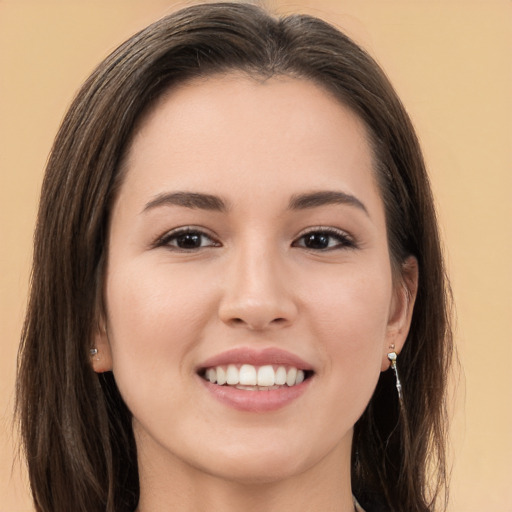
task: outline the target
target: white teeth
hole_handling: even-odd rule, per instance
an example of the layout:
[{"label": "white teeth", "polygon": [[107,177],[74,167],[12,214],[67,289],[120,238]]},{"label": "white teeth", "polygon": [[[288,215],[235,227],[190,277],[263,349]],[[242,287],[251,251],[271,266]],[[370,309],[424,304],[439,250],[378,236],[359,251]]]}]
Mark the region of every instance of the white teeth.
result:
[{"label": "white teeth", "polygon": [[205,379],[212,383],[219,385],[228,385],[237,387],[239,389],[264,391],[268,390],[277,389],[282,386],[286,385],[290,387],[302,383],[305,379],[305,372],[294,367],[287,368],[283,366],[275,368],[271,365],[265,365],[258,367],[248,364],[243,364],[238,369],[237,365],[231,364],[226,367],[220,366],[213,368],[208,368],[205,372]]},{"label": "white teeth", "polygon": [[226,383],[229,385],[235,385],[239,383],[239,372],[236,366],[234,365],[228,365],[227,369],[226,378]]},{"label": "white teeth", "polygon": [[296,378],[297,374],[297,369],[292,367],[288,370],[287,375],[286,383],[288,386],[292,386],[295,385]]},{"label": "white teeth", "polygon": [[258,386],[273,386],[275,383],[275,373],[273,368],[270,364],[265,366],[261,366],[258,370],[257,375],[257,382]]},{"label": "white teeth", "polygon": [[241,366],[239,373],[239,384],[247,386],[253,386],[257,384],[257,375],[256,368],[251,365],[245,364]]},{"label": "white teeth", "polygon": [[284,385],[286,382],[287,376],[287,372],[285,367],[281,366],[279,366],[275,374],[275,384],[278,385]]},{"label": "white teeth", "polygon": [[226,372],[223,367],[218,367],[216,368],[217,378],[217,384],[220,385],[224,385],[227,381],[227,377]]},{"label": "white teeth", "polygon": [[217,380],[217,373],[215,369],[211,368],[206,371],[206,377],[211,383],[215,383]]}]

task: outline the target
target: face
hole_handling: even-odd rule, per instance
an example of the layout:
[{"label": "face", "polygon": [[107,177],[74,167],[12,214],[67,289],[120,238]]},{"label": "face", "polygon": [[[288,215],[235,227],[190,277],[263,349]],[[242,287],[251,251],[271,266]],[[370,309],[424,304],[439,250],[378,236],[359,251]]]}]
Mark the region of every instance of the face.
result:
[{"label": "face", "polygon": [[393,286],[383,205],[372,169],[372,156],[362,122],[333,97],[310,81],[281,77],[259,82],[236,74],[209,78],[172,89],[154,108],[137,131],[126,159],[126,175],[112,213],[105,294],[106,308],[105,329],[96,336],[100,357],[96,371],[112,369],[121,394],[132,413],[139,457],[157,466],[183,469],[243,481],[270,481],[321,468],[329,471],[349,461],[353,425],[365,409],[381,372],[389,366],[388,348],[393,342],[399,351],[409,327],[411,305],[402,286]]}]

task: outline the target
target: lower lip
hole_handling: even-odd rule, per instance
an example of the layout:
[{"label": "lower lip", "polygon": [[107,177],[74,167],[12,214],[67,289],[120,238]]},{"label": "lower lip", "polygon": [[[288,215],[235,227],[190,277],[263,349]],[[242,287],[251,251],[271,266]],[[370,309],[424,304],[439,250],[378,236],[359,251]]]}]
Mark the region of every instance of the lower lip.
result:
[{"label": "lower lip", "polygon": [[276,390],[261,391],[241,390],[234,387],[225,385],[220,386],[200,378],[206,389],[220,402],[230,407],[241,411],[254,412],[268,412],[277,410],[287,406],[297,399],[305,392],[309,385],[312,378],[312,376],[301,383],[292,387],[284,386]]}]

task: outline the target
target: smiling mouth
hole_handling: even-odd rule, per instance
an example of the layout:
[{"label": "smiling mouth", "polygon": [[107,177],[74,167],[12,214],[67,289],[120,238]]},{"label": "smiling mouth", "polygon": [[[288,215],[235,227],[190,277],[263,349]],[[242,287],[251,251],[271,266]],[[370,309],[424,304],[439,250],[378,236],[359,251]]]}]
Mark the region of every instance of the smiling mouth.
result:
[{"label": "smiling mouth", "polygon": [[256,366],[249,364],[229,364],[206,368],[199,371],[199,376],[212,384],[231,387],[238,389],[250,391],[267,391],[293,387],[298,385],[309,378],[313,375],[313,371],[300,369],[292,366],[276,365],[268,365]]}]

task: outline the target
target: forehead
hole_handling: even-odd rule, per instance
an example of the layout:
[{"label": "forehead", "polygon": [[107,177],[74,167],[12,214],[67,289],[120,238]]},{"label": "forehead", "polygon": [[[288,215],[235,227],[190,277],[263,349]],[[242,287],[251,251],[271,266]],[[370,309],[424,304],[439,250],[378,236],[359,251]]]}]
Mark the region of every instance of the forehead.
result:
[{"label": "forehead", "polygon": [[294,188],[321,189],[338,187],[352,193],[370,188],[375,192],[376,188],[373,177],[373,159],[364,124],[352,111],[326,90],[311,81],[283,76],[262,80],[239,74],[230,74],[197,79],[171,89],[155,103],[139,125],[130,146],[125,163],[126,174],[124,187],[145,195],[161,192],[158,188],[191,189],[198,191],[207,187],[209,192],[221,195],[237,191],[265,192],[269,187],[273,190],[289,189],[291,195]]}]

